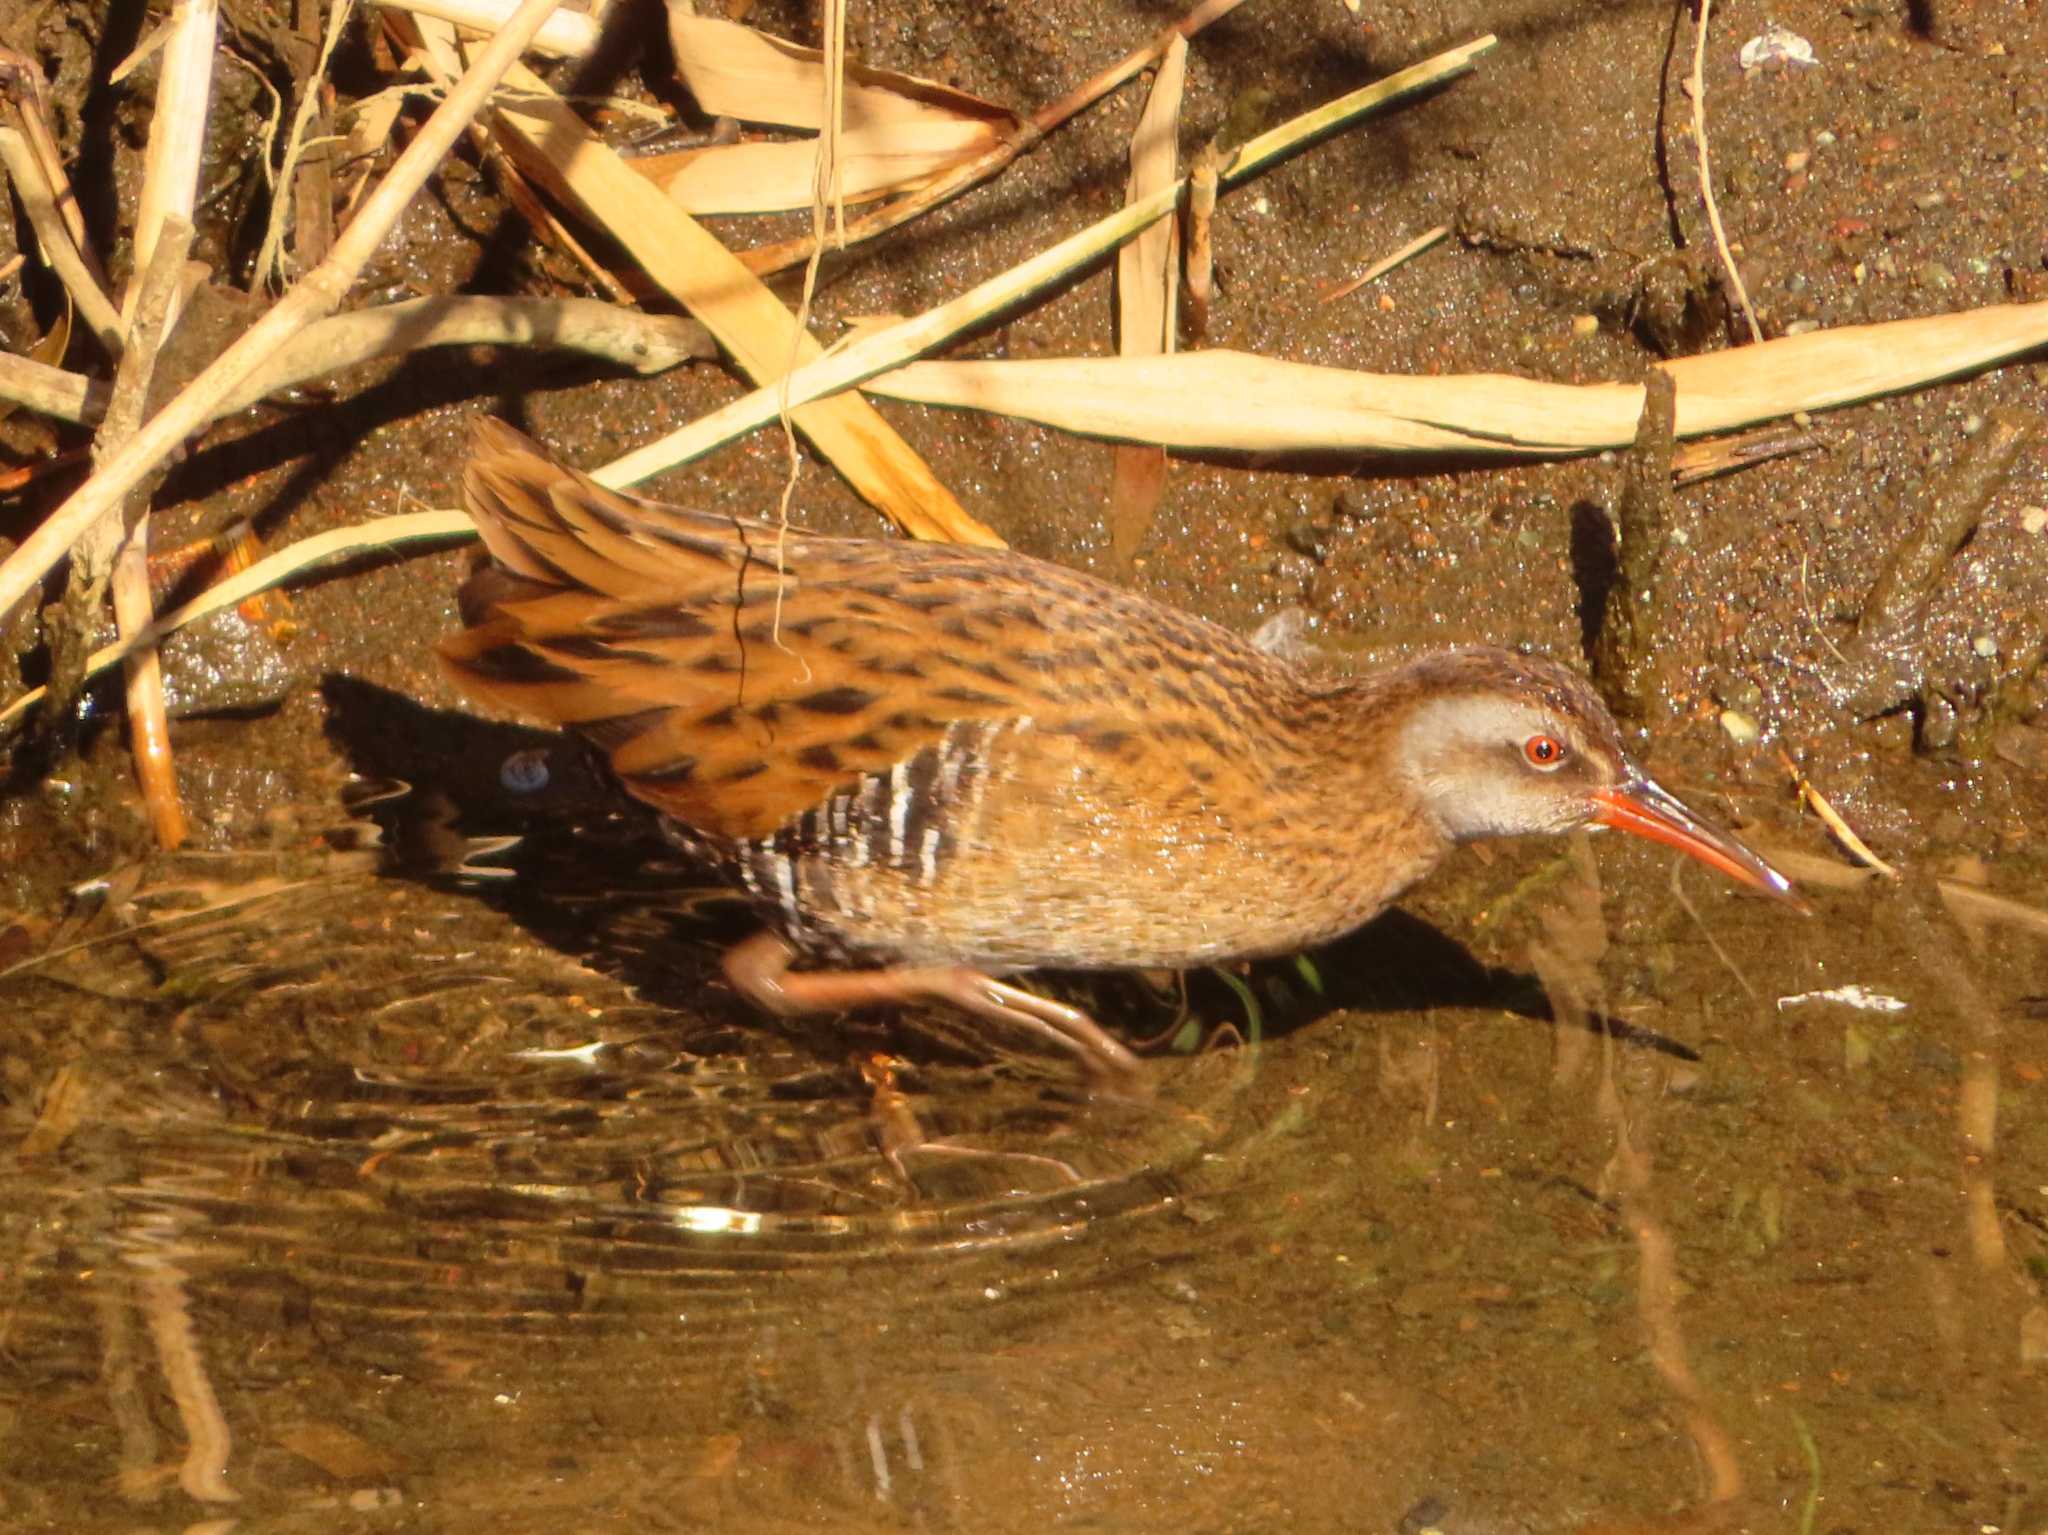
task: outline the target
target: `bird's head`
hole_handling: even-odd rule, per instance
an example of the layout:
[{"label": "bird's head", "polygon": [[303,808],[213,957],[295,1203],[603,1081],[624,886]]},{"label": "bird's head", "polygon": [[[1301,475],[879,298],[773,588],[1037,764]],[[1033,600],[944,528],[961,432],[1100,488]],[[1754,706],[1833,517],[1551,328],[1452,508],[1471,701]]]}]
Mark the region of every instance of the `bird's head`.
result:
[{"label": "bird's head", "polygon": [[1629,759],[1611,715],[1586,681],[1553,662],[1501,650],[1470,649],[1425,657],[1397,673],[1399,697],[1392,761],[1444,836],[1453,843],[1503,836],[1562,833],[1580,826],[1613,827],[1674,847],[1755,890],[1798,904],[1792,882],[1737,839],[1703,819],[1647,776]]}]

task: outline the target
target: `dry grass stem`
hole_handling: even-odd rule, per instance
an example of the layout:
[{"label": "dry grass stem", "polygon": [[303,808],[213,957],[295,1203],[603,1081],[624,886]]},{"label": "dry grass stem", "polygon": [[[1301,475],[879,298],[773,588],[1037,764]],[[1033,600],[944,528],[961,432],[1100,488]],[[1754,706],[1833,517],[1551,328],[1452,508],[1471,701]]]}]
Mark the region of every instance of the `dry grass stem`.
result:
[{"label": "dry grass stem", "polygon": [[336,309],[359,272],[517,56],[521,48],[559,0],[524,0],[516,17],[485,48],[338,239],[327,260],[309,274],[145,425],[128,444],[57,509],[0,565],[0,612],[22,599],[66,553],[78,537],[189,436],[213,420],[221,403],[307,323]]},{"label": "dry grass stem", "polygon": [[[845,153],[843,142],[846,130],[846,0],[824,0],[824,109],[818,146],[815,185],[817,208],[813,230],[814,243],[822,250],[825,238],[823,211],[829,204],[840,247],[845,245]],[[815,285],[815,261],[807,282],[805,313],[799,320],[799,329],[808,329],[809,290]]]},{"label": "dry grass stem", "polygon": [[75,242],[59,207],[59,202],[26,136],[11,127],[0,126],[0,159],[28,215],[44,260],[62,282],[81,320],[91,329],[109,358],[120,356],[122,328],[120,313],[94,273],[81,246]]},{"label": "dry grass stem", "polygon": [[[319,109],[321,86],[344,27],[353,9],[353,0],[330,0],[329,14],[318,57],[309,75],[300,84],[300,95],[286,143],[285,157],[276,182],[280,189],[291,189],[296,181],[300,160],[306,149],[307,130]],[[284,284],[283,245],[286,225],[294,200],[283,194],[273,197],[265,233],[255,264],[253,286],[259,287],[273,280],[278,287]]]},{"label": "dry grass stem", "polygon": [[[133,322],[143,285],[153,270],[155,249],[170,219],[193,221],[208,119],[219,19],[219,0],[175,0],[164,50],[133,231],[134,269],[120,309],[124,331]],[[174,324],[180,299],[174,285],[162,331],[165,335]]]},{"label": "dry grass stem", "polygon": [[1693,66],[1687,85],[1702,197],[1717,251],[1729,278],[1753,341],[1760,344],[1764,339],[1740,273],[1727,240],[1713,191],[1705,117],[1704,61],[1712,0],[1697,0],[1698,10]]},{"label": "dry grass stem", "polygon": [[1899,871],[1876,854],[1848,824],[1809,780],[1788,752],[1781,750],[1779,756],[1801,798],[1816,814],[1842,847],[1861,863],[1885,877],[1894,880],[1901,878]]},{"label": "dry grass stem", "polygon": [[[841,244],[850,245],[874,238],[935,208],[997,174],[1052,130],[1155,63],[1177,38],[1189,39],[1235,8],[1242,0],[1204,0],[1178,22],[1168,26],[1144,46],[1036,112],[1007,137],[976,158],[956,166],[895,203],[849,222],[841,233]],[[814,242],[801,239],[759,247],[743,253],[740,258],[754,273],[765,275],[808,260]]]},{"label": "dry grass stem", "polygon": [[272,162],[273,148],[283,120],[284,100],[265,72],[235,49],[222,44],[219,57],[243,71],[268,99],[270,105],[264,115],[264,127],[256,145],[255,157],[263,176],[266,189],[274,190],[277,184],[276,170]]},{"label": "dry grass stem", "polygon": [[[160,349],[172,326],[194,228],[184,214],[164,204],[177,201],[174,195],[159,204],[150,265],[131,286],[133,316],[105,420],[92,448],[95,466],[112,458],[138,428]],[[178,791],[158,654],[154,647],[137,645],[125,658],[127,720],[138,785],[159,845],[168,851],[181,845],[190,831]],[[148,629],[155,614],[148,567],[149,521],[146,491],[138,490],[129,498],[134,514],[117,504],[96,528],[118,544],[112,571],[112,597],[118,632],[125,637]],[[86,559],[74,568],[74,575],[92,576],[94,560]],[[124,522],[130,523],[125,541],[120,541]],[[178,52],[175,38],[166,62]]]},{"label": "dry grass stem", "polygon": [[1438,226],[1411,241],[1367,268],[1362,274],[1335,287],[1322,296],[1322,303],[1332,302],[1347,296],[1424,252],[1443,240],[1449,233],[1449,226]]},{"label": "dry grass stem", "polygon": [[105,273],[91,246],[82,211],[68,180],[61,154],[49,126],[48,100],[40,66],[26,56],[0,45],[0,84],[9,112],[9,123],[24,136],[42,172],[42,181],[86,267],[103,291],[106,286]]},{"label": "dry grass stem", "polygon": [[686,462],[777,419],[785,396],[792,407],[836,395],[937,345],[1047,287],[1169,213],[1177,200],[1178,187],[1172,187],[1099,222],[1010,270],[925,313],[817,355],[789,375],[603,467],[596,477],[614,487],[633,484]]},{"label": "dry grass stem", "polygon": [[[1118,348],[1124,356],[1156,355],[1174,350],[1177,327],[1175,301],[1178,288],[1178,224],[1165,217],[1125,244],[1117,256]],[[1186,70],[1187,40],[1176,35],[1162,60],[1131,143],[1127,201],[1137,202],[1175,186],[1178,180],[1177,143]],[[1115,451],[1109,499],[1109,520],[1112,554],[1119,562],[1128,562],[1140,547],[1165,491],[1167,464],[1164,449],[1151,444],[1119,444]]]}]

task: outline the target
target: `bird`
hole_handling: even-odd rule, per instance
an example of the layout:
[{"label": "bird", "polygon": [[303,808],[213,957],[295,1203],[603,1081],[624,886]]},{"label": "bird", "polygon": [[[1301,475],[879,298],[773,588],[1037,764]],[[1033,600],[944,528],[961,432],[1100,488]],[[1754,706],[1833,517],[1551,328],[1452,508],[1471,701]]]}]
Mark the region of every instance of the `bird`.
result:
[{"label": "bird", "polygon": [[726,953],[723,972],[741,996],[781,1017],[930,1001],[1036,1035],[1075,1054],[1093,1078],[1129,1081],[1138,1058],[1085,1012],[1016,983],[1031,970],[1174,970],[1302,952],[1358,929],[1468,841],[1609,826],[1671,846],[1770,898],[1800,904],[1790,880],[1644,774],[1590,682],[1550,658],[1482,646],[1439,651],[1357,678],[1331,678],[1260,649],[1225,627],[1077,571],[1002,548],[820,534],[654,502],[600,486],[501,421],[478,418],[462,484],[483,552],[457,593],[463,628],[438,646],[446,674],[469,697],[575,733],[602,755],[623,790],[657,810],[667,839],[707,862],[760,912],[764,927]]}]

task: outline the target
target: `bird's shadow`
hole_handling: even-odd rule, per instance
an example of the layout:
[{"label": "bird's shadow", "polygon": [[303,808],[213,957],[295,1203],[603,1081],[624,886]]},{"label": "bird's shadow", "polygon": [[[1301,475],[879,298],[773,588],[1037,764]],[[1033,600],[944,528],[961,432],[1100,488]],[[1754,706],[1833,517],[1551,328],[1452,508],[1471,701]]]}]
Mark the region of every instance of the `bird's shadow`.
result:
[{"label": "bird's shadow", "polygon": [[[655,813],[620,791],[597,756],[563,733],[486,721],[460,712],[431,708],[396,692],[339,674],[322,681],[327,733],[355,774],[346,802],[358,822],[374,824],[389,876],[473,895],[550,947],[615,978],[650,1002],[721,1030],[745,1026],[750,1014],[718,980],[717,952],[759,925],[741,902],[724,894],[713,873],[664,839]],[[1184,993],[1131,977],[1047,974],[1036,980],[1093,1008],[1105,1023],[1134,1036],[1193,1043],[1229,1031],[1280,1037],[1338,1010],[1371,1015],[1420,1014],[1445,1008],[1489,1010],[1547,1025],[1556,1018],[1539,979],[1525,971],[1486,964],[1462,943],[1418,916],[1396,908],[1302,961],[1261,961],[1244,972],[1191,972]],[[1618,1018],[1594,1014],[1584,1026],[1625,1042],[1682,1059],[1697,1059],[1689,1046]]]}]

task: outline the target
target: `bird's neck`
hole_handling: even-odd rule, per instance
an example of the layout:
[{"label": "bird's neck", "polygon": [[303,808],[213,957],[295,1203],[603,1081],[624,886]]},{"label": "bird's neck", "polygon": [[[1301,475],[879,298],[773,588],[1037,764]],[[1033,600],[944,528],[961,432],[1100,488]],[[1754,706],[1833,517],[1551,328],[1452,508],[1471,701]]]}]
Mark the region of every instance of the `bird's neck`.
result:
[{"label": "bird's neck", "polygon": [[1289,839],[1304,851],[1317,848],[1331,869],[1329,899],[1344,915],[1335,932],[1363,923],[1435,867],[1453,845],[1421,802],[1397,758],[1401,728],[1414,701],[1398,672],[1334,684],[1302,679],[1275,737],[1280,755],[1274,764],[1276,790],[1287,784]]}]

